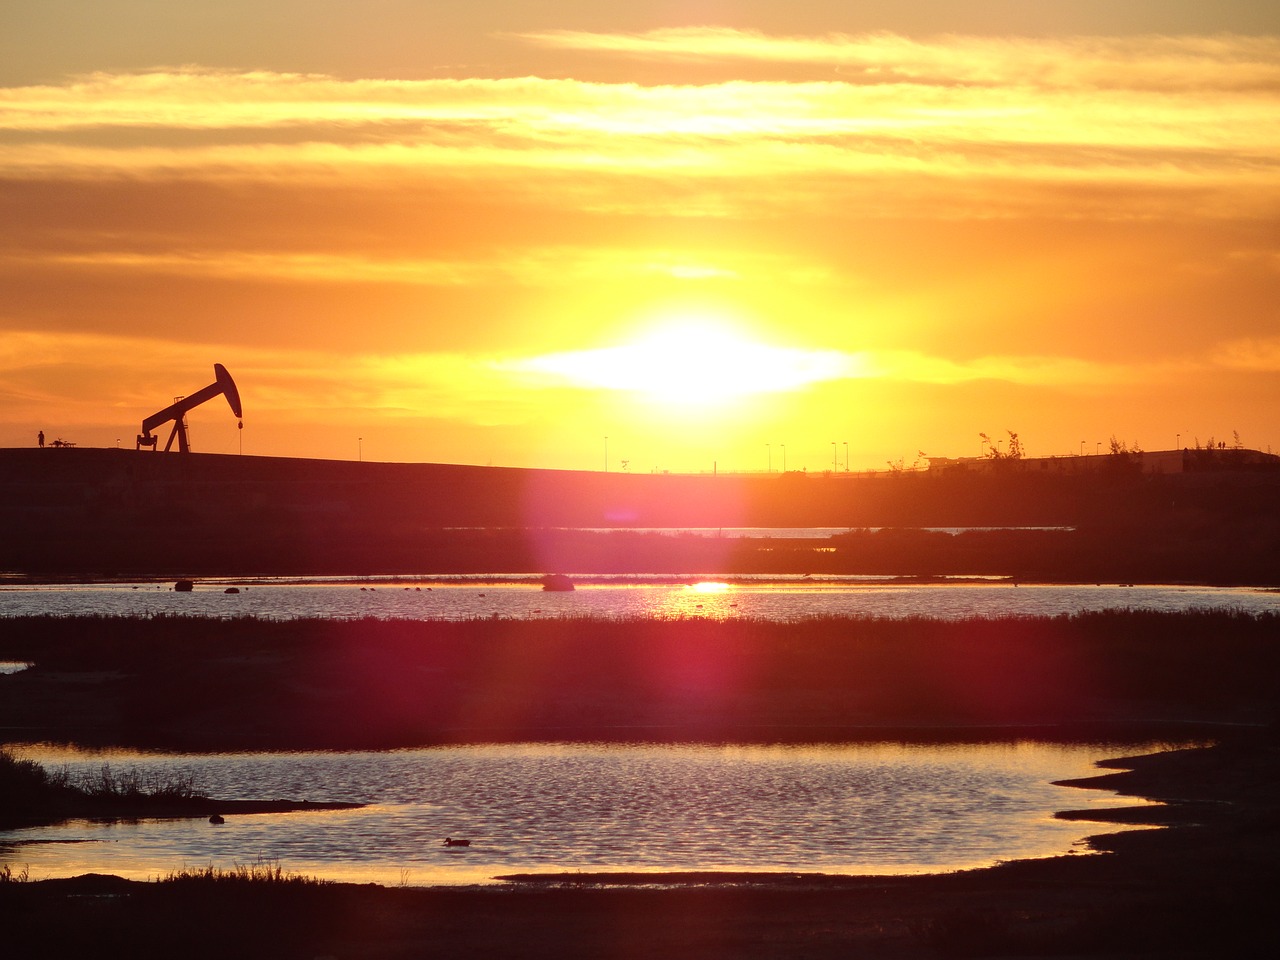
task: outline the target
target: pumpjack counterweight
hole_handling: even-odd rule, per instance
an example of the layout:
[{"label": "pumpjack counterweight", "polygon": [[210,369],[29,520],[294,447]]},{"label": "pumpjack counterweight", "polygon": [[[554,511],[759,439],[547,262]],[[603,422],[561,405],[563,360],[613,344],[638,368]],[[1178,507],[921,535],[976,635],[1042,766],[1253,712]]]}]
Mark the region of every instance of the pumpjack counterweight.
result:
[{"label": "pumpjack counterweight", "polygon": [[237,388],[229,373],[223,365],[214,363],[215,382],[191,395],[180,399],[142,421],[142,431],[137,437],[136,449],[147,447],[156,450],[158,437],[152,433],[153,429],[170,421],[174,424],[164,449],[168,453],[176,438],[179,452],[186,453],[190,451],[185,416],[188,411],[219,395],[225,395],[233,413],[240,422],[238,426],[243,427],[241,402]]}]

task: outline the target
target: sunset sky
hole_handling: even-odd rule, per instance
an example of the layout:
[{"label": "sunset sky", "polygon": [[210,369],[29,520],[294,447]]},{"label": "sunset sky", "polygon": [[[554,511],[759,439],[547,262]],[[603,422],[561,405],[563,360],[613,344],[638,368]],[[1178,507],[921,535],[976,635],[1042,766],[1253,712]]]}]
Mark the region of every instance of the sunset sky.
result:
[{"label": "sunset sky", "polygon": [[244,431],[220,399],[190,414],[192,448],[205,452],[588,469],[702,471],[832,468],[872,469],[929,456],[978,456],[981,434],[1018,433],[1029,455],[1068,455],[1115,438],[1153,451],[1215,438],[1280,449],[1280,4],[1238,0],[1075,0],[1067,5],[1005,0],[715,0],[612,5],[589,0],[6,0],[0,7],[0,446],[33,446],[37,431],[84,446],[132,446],[144,416],[212,382],[215,361],[231,370],[244,402]]}]

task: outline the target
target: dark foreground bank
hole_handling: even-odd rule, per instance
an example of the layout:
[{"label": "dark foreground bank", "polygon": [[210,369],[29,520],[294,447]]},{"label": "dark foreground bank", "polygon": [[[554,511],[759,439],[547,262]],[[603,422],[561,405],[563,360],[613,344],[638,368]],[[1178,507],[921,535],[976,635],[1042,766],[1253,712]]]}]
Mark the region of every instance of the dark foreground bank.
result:
[{"label": "dark foreground bank", "polygon": [[494,888],[400,889],[309,882],[277,876],[273,881],[194,876],[155,884],[92,876],[60,881],[0,882],[0,932],[8,957],[162,957],[399,958],[403,957],[664,958],[898,957],[1235,957],[1272,955],[1280,937],[1272,920],[1278,844],[1276,743],[1268,736],[1254,735],[1209,750],[1183,751],[1122,762],[1134,771],[1109,775],[1104,785],[1131,793],[1180,799],[1164,817],[1176,824],[1168,829],[1099,836],[1093,843],[1104,854],[1009,863],[992,869],[929,877],[886,878],[744,877],[670,877],[670,885],[583,885],[580,878]]},{"label": "dark foreground bank", "polygon": [[0,742],[47,741],[187,750],[382,748],[468,742],[576,741],[795,742],[972,737],[978,731],[1049,738],[1134,741],[1134,735],[1188,739],[1211,734],[1218,725],[1272,723],[1280,700],[1280,617],[1222,613],[1115,612],[1068,617],[953,621],[824,618],[797,622],[678,620],[287,621],[182,618],[37,617],[0,620],[0,660],[31,662],[31,668],[0,678]]}]

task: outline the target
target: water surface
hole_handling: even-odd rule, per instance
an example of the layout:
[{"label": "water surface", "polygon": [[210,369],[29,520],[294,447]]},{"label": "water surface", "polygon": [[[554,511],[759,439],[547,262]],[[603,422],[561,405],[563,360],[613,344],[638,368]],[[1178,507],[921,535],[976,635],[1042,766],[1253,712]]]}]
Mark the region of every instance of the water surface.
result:
[{"label": "water surface", "polygon": [[397,578],[377,577],[335,580],[203,580],[189,593],[176,593],[171,582],[0,587],[0,616],[93,614],[136,617],[170,614],[216,617],[359,619],[363,617],[460,620],[492,617],[530,619],[572,616],[623,617],[749,617],[782,622],[817,616],[921,617],[939,619],[1021,616],[1055,616],[1094,611],[1141,610],[1168,612],[1227,610],[1256,614],[1280,612],[1280,592],[1257,588],[1166,585],[1073,585],[1019,584],[1000,579],[929,582],[863,577],[725,577],[712,574],[678,578],[646,576],[606,578],[578,575],[574,592],[545,592],[534,577]]},{"label": "water surface", "polygon": [[[271,862],[291,871],[329,878],[395,884],[475,883],[512,872],[715,870],[788,871],[845,874],[936,872],[1066,852],[1098,826],[1054,820],[1054,811],[1115,801],[1112,794],[1054,786],[1052,780],[1089,775],[1097,758],[1150,751],[1154,746],[1018,744],[911,746],[878,743],[810,746],[502,745],[381,752],[193,755],[91,752],[36,745],[15,749],[52,767],[93,772],[102,767],[194,776],[201,792],[224,798],[343,800],[369,804],[360,810],[228,817],[222,827],[195,820],[102,824],[80,821],[58,826],[0,832],[0,861],[39,878],[97,872],[146,880],[180,869]],[[446,835],[472,839],[469,849],[442,847]]]}]

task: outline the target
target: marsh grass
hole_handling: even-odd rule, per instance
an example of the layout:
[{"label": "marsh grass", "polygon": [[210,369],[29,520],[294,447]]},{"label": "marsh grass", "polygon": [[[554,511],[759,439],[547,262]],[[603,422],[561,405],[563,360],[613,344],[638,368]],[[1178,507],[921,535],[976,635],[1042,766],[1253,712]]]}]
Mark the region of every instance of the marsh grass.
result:
[{"label": "marsh grass", "polygon": [[67,767],[50,772],[36,761],[16,758],[8,749],[0,747],[0,794],[10,798],[26,796],[45,797],[58,793],[78,795],[100,800],[133,801],[143,799],[155,801],[177,801],[198,798],[197,779],[193,773],[175,772],[143,772],[133,767],[119,774],[106,763],[96,772],[82,772],[75,775]]},{"label": "marsh grass", "polygon": [[98,800],[127,802],[146,801],[161,803],[182,801],[200,798],[195,774],[182,772],[144,772],[132,767],[119,774],[108,765],[104,764],[96,773],[84,772],[76,776],[64,768],[49,775],[50,782]]},{"label": "marsh grass", "polygon": [[[75,720],[47,720],[47,736],[183,750],[380,748],[473,739],[629,739],[639,734],[675,739],[793,738],[913,729],[940,740],[956,729],[1058,728],[1075,723],[1268,723],[1280,717],[1280,615],[1216,610],[1175,612],[1117,611],[1050,617],[973,617],[952,619],[818,616],[783,623],[749,617],[666,619],[579,616],[530,620],[227,620],[171,616],[141,619],[100,616],[12,618],[0,639],[0,657],[30,660],[37,666],[10,680],[14,698],[0,702],[0,724],[31,726],[52,703],[74,704]],[[137,793],[128,778],[111,771],[88,790],[107,797]],[[498,724],[467,726],[479,701],[503,704]],[[145,783],[151,794],[171,788]],[[179,798],[189,787],[170,785]]]},{"label": "marsh grass", "polygon": [[24,865],[21,870],[16,870],[9,864],[2,864],[0,867],[0,885],[20,883],[25,883],[30,881],[30,872],[29,865]]},{"label": "marsh grass", "polygon": [[278,862],[261,860],[250,864],[237,864],[229,868],[209,866],[201,868],[187,868],[169,873],[160,879],[159,883],[182,888],[235,888],[251,886],[258,887],[287,888],[314,887],[333,885],[330,881],[285,870]]},{"label": "marsh grass", "polygon": [[8,749],[0,748],[0,826],[10,822],[21,822],[36,813],[58,802],[68,792],[68,787],[49,774],[38,762],[16,758]]},{"label": "marsh grass", "polygon": [[202,799],[196,788],[196,776],[186,773],[147,773],[134,769],[119,773],[106,764],[96,773],[74,774],[66,768],[50,772],[36,761],[18,758],[6,748],[0,747],[0,826],[51,821],[70,816],[108,814],[121,809],[137,812],[152,808]]}]

